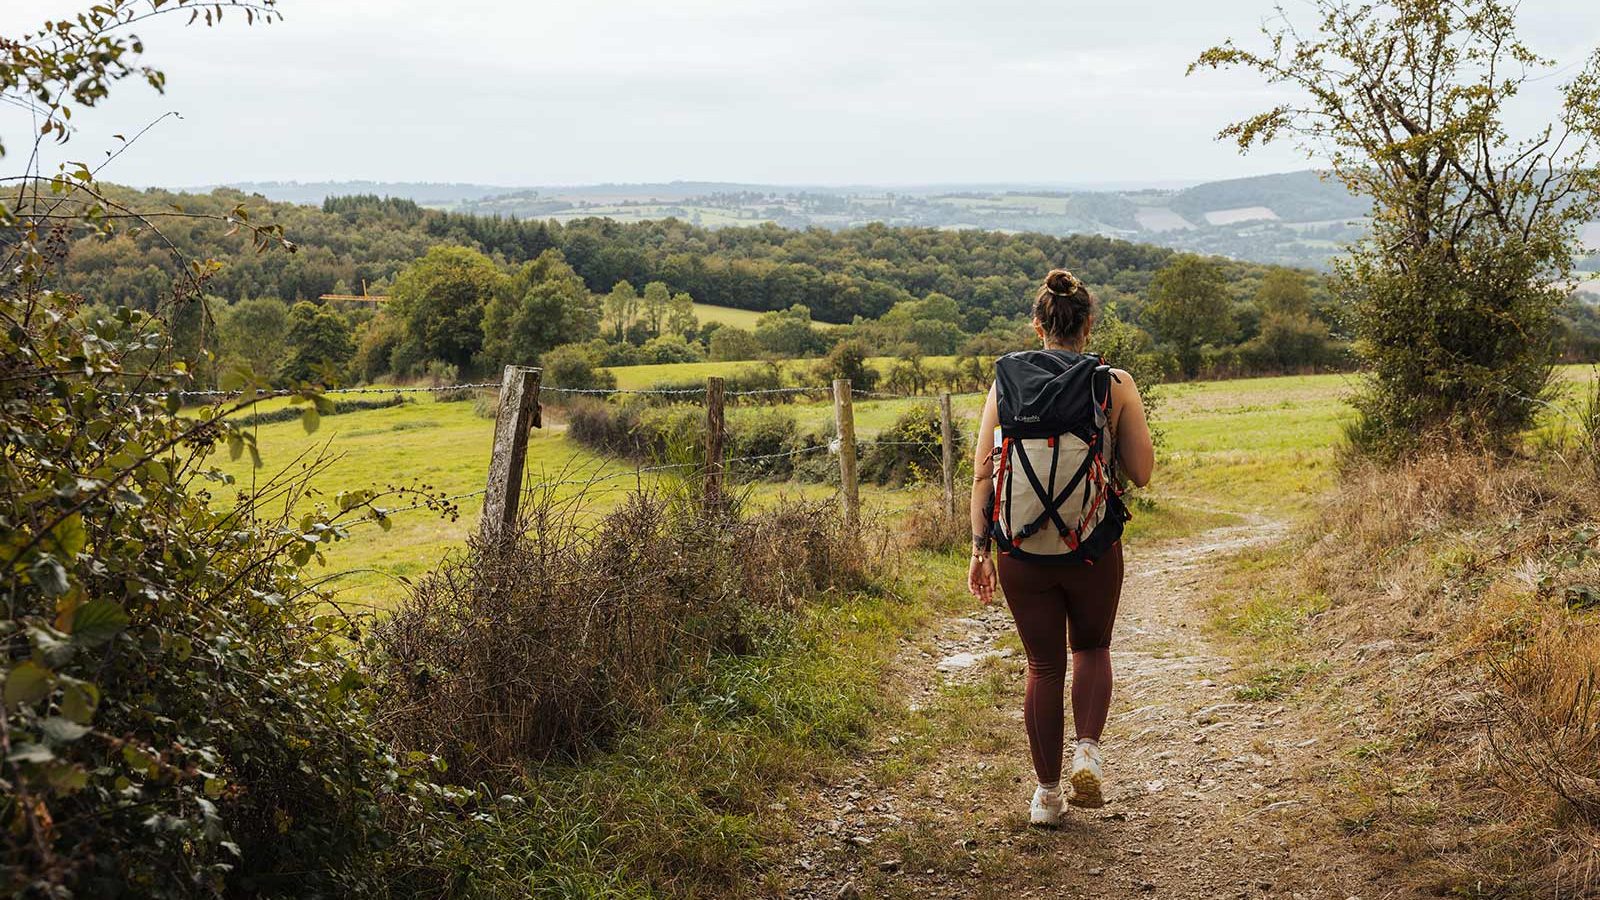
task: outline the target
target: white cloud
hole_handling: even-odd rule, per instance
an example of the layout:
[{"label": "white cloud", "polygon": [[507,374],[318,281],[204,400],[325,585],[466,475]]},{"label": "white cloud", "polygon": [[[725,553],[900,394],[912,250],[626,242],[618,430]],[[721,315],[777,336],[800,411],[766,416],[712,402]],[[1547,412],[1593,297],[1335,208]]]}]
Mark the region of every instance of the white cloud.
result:
[{"label": "white cloud", "polygon": [[[360,178],[530,184],[693,179],[794,183],[1079,182],[1214,178],[1299,167],[1304,161],[1286,147],[1244,158],[1211,138],[1221,124],[1271,103],[1274,95],[1246,76],[1210,73],[1184,78],[1184,68],[1202,48],[1231,35],[1247,41],[1270,6],[1265,0],[1133,0],[1117,3],[938,0],[600,0],[518,3],[499,0],[283,0],[284,22],[264,28],[181,29],[175,19],[144,28],[152,62],[168,71],[170,88],[164,98],[133,82],[120,85],[101,109],[81,112],[67,158],[93,158],[115,132],[132,133],[166,109],[180,110],[184,120],[164,123],[107,173],[130,183],[185,184],[235,180]],[[1600,42],[1600,9],[1579,10],[1547,0],[1521,7],[1527,35],[1552,54],[1567,60]],[[0,10],[0,33],[14,34],[50,12]],[[14,147],[27,126],[24,116],[5,110],[0,125]],[[50,0],[54,12],[82,4]]]}]

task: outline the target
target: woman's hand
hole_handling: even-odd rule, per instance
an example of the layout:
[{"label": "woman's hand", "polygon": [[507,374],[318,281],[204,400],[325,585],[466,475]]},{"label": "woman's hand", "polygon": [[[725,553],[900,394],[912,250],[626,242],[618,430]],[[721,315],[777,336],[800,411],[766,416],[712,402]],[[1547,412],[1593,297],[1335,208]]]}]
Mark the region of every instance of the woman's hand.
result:
[{"label": "woman's hand", "polygon": [[992,560],[988,553],[980,554],[973,553],[970,558],[968,587],[971,594],[980,599],[983,604],[988,605],[993,602],[997,581],[997,574]]}]

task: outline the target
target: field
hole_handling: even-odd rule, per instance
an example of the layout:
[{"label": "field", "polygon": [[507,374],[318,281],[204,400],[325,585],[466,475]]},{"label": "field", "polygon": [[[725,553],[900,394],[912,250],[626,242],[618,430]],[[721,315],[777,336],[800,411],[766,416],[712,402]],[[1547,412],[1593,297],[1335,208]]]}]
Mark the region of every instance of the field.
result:
[{"label": "field", "polygon": [[760,312],[695,302],[693,306],[694,314],[702,324],[714,322],[747,330],[753,330],[757,321],[762,314]]},{"label": "field", "polygon": [[[717,362],[679,363],[617,367],[610,370],[617,376],[617,388],[634,390],[647,389],[656,385],[668,383],[677,384],[704,379],[709,376],[731,376],[748,369],[762,367],[764,363],[757,361],[721,361]],[[814,360],[786,360],[779,364],[785,373],[794,372],[816,365]],[[875,357],[868,361],[880,374],[886,372],[896,358],[890,357]],[[943,365],[952,362],[955,357],[924,357],[924,363],[928,365]]]},{"label": "field", "polygon": [[[1161,387],[1158,420],[1167,437],[1152,496],[1160,513],[1135,520],[1136,532],[1181,528],[1198,513],[1296,512],[1329,483],[1346,407],[1340,402],[1348,383],[1342,375],[1252,379]],[[330,416],[309,436],[297,421],[259,426],[257,435],[266,473],[291,465],[301,453],[325,451],[331,459],[313,481],[329,501],[341,489],[421,482],[452,496],[483,489],[493,427],[492,421],[479,415],[473,402],[439,403],[429,395],[415,395],[415,401],[399,407]],[[459,520],[450,522],[424,510],[396,514],[390,532],[365,524],[329,553],[328,573],[341,572],[338,583],[360,601],[387,604],[405,593],[404,579],[421,575],[462,542],[479,519],[481,497],[461,499]],[[629,465],[597,456],[568,439],[560,422],[552,421],[530,439],[527,482],[577,480],[632,471]],[[710,363],[617,370],[622,387],[639,387],[667,379],[686,380],[750,364]],[[871,438],[921,399],[862,400],[854,404],[859,435]],[[820,484],[761,485],[754,487],[753,502],[768,502],[784,493],[826,496],[832,489]],[[820,431],[832,417],[831,406],[822,402],[788,406],[804,427]],[[969,441],[982,396],[966,395],[953,398],[964,441]],[[865,487],[865,502],[878,508],[906,502],[905,496]],[[246,486],[254,474],[246,462],[223,459],[221,467]],[[607,480],[610,487],[631,485],[631,477]],[[737,406],[729,412],[735,424],[743,412]]]}]

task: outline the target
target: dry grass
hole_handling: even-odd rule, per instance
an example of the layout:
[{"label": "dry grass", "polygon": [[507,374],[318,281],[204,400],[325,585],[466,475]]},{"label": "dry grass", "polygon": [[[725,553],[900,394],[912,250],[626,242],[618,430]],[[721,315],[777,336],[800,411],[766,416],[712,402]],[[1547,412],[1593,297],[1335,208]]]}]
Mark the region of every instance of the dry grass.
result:
[{"label": "dry grass", "polygon": [[832,505],[796,501],[745,519],[734,512],[708,519],[685,494],[638,491],[597,517],[580,496],[563,499],[547,490],[524,501],[525,518],[517,538],[501,546],[474,539],[466,552],[423,580],[378,631],[374,670],[386,699],[383,722],[399,746],[435,754],[447,762],[453,779],[502,781],[553,754],[603,743],[623,725],[651,715],[682,676],[700,672],[715,653],[746,653],[780,613],[828,591],[852,591],[866,585],[869,559],[856,535],[846,532]]},{"label": "dry grass", "polygon": [[1500,460],[1445,450],[1402,467],[1354,469],[1296,546],[1263,553],[1219,616],[1228,629],[1255,642],[1267,670],[1291,664],[1316,671],[1309,687],[1344,723],[1350,754],[1338,773],[1343,783],[1333,803],[1345,831],[1362,849],[1387,861],[1408,890],[1479,896],[1588,897],[1600,889],[1600,618],[1590,610],[1599,583],[1600,477],[1586,453],[1570,450],[1533,459]]},{"label": "dry grass", "polygon": [[901,542],[907,549],[946,552],[965,550],[970,544],[971,527],[966,507],[966,497],[959,498],[959,512],[953,514],[945,504],[942,496],[936,491],[921,493],[914,505],[897,516],[896,524]]}]

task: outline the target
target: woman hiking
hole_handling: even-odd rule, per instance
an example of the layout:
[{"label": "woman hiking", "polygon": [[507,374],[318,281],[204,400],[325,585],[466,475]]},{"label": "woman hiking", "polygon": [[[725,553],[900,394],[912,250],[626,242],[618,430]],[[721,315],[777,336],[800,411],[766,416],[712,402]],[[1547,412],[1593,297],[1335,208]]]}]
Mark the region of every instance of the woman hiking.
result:
[{"label": "woman hiking", "polygon": [[1068,803],[1083,807],[1103,806],[1101,736],[1111,702],[1112,672],[1109,648],[1123,579],[1121,475],[1142,487],[1149,482],[1154,464],[1154,450],[1138,390],[1129,374],[1084,351],[1095,319],[1096,299],[1070,271],[1050,271],[1033,304],[1033,325],[1044,349],[1007,354],[996,362],[996,375],[981,416],[971,501],[972,546],[968,589],[986,604],[992,602],[997,583],[1003,591],[1029,662],[1023,713],[1037,782],[1029,819],[1036,825],[1056,825],[1063,812],[1064,686],[1070,648],[1074,742]]}]

